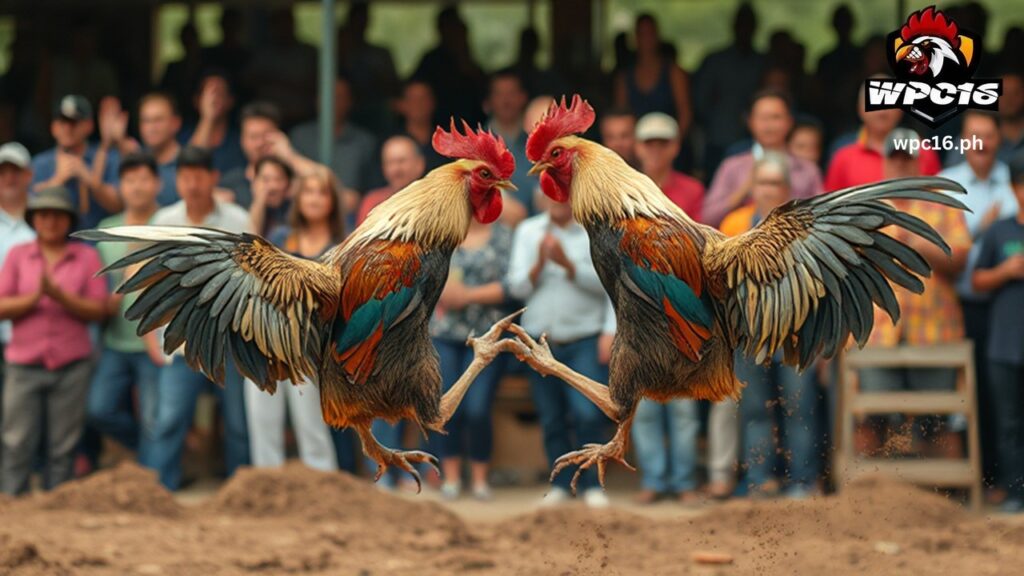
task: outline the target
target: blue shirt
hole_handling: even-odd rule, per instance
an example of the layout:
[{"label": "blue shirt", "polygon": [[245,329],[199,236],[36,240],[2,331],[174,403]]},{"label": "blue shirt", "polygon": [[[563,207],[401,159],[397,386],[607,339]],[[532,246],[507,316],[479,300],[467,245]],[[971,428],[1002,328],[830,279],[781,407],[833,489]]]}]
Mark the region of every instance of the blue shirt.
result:
[{"label": "blue shirt", "polygon": [[[52,148],[33,157],[32,162],[33,177],[32,184],[34,186],[53,177],[56,169],[57,148]],[[79,214],[77,229],[89,229],[97,227],[100,221],[110,215],[90,193],[89,209],[86,214]],[[117,182],[117,162],[112,160],[110,154],[104,170],[103,182],[115,186]],[[69,179],[64,185],[71,195],[73,202],[78,205],[80,187],[77,179]],[[93,164],[97,150],[95,145],[88,143],[83,159],[86,165],[91,168]]]},{"label": "blue shirt", "polygon": [[[981,224],[986,212],[997,202],[1001,205],[997,220],[1014,217],[1018,212],[1018,204],[1010,182],[1009,166],[998,160],[993,167],[987,179],[983,180],[978,178],[968,163],[964,162],[945,169],[938,174],[962,185],[967,191],[966,196],[956,195],[969,208],[970,212],[962,212],[970,235],[976,239],[982,234]],[[980,249],[980,242],[974,242],[971,249],[964,269],[957,280],[956,289],[962,299],[977,301],[987,299],[986,295],[975,293],[971,285],[971,276],[977,265]]]},{"label": "blue shirt", "polygon": [[[177,193],[176,186],[177,156],[175,156],[171,161],[157,166],[158,174],[161,181],[161,188],[157,196],[156,201],[160,207],[165,207],[177,202],[181,199]],[[117,151],[111,150],[108,156],[108,169],[115,175],[119,174],[120,162],[120,155]],[[119,181],[119,175],[116,181]]]}]

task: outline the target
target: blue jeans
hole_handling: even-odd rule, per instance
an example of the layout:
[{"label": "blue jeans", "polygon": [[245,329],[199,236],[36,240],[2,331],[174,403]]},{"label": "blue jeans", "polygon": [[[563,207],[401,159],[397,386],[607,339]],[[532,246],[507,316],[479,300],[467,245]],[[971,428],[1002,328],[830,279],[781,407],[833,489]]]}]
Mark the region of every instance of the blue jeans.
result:
[{"label": "blue jeans", "polygon": [[1024,365],[989,360],[988,368],[989,384],[989,394],[987,398],[995,423],[997,445],[999,452],[997,471],[997,486],[1004,489],[1014,498],[1024,498],[1024,390],[1021,385],[1024,381]]},{"label": "blue jeans", "polygon": [[639,404],[635,413],[632,430],[634,445],[643,488],[660,493],[693,491],[697,488],[696,469],[697,460],[696,443],[700,425],[697,403],[691,400],[677,399],[664,404],[644,398]]},{"label": "blue jeans", "polygon": [[[542,429],[545,452],[551,464],[563,454],[576,450],[589,443],[603,443],[608,440],[607,427],[610,422],[601,410],[583,395],[558,378],[541,376],[535,372],[530,372],[532,394]],[[566,344],[549,344],[554,357],[579,373],[601,383],[607,379],[607,368],[600,365],[597,359],[597,335]],[[580,475],[579,488],[584,490],[598,485],[595,469],[591,468]],[[568,490],[576,467],[570,467],[558,475],[552,484]]]},{"label": "blue jeans", "polygon": [[767,367],[756,364],[748,358],[736,356],[736,376],[746,384],[740,403],[740,416],[744,434],[744,459],[749,485],[759,486],[772,478],[776,462],[776,454],[773,430],[777,407],[781,416],[780,427],[784,430],[785,450],[790,484],[813,488],[817,480],[820,467],[816,410],[818,392],[813,369],[800,374],[794,369],[774,361]]},{"label": "blue jeans", "polygon": [[[446,426],[447,435],[433,433],[429,435],[428,450],[442,458],[456,458],[466,454],[470,460],[477,462],[489,462],[492,451],[492,406],[500,379],[504,372],[505,355],[499,356],[479,374]],[[448,391],[469,366],[474,357],[473,350],[463,342],[444,339],[435,339],[434,344],[440,356],[440,366],[444,392]]]},{"label": "blue jeans", "polygon": [[357,464],[356,445],[358,438],[354,430],[350,428],[337,429],[332,427],[330,431],[336,454],[339,469],[352,474],[356,473]]},{"label": "blue jeans", "polygon": [[237,467],[249,463],[249,445],[243,393],[243,379],[230,360],[225,368],[225,384],[223,388],[216,386],[200,372],[194,371],[189,367],[183,357],[175,355],[171,364],[162,368],[156,389],[157,407],[152,442],[146,450],[145,465],[156,470],[163,485],[170,490],[178,489],[181,479],[181,460],[185,438],[192,423],[198,395],[207,390],[213,390],[219,397],[224,420],[225,462],[226,472],[230,476]]},{"label": "blue jeans", "polygon": [[[156,411],[155,391],[160,370],[145,352],[124,352],[104,347],[91,383],[87,407],[88,424],[102,434],[112,438],[128,448],[138,451],[140,461],[145,459],[143,453],[151,441]],[[133,387],[137,387],[139,410],[138,419],[134,413],[131,393]]]}]

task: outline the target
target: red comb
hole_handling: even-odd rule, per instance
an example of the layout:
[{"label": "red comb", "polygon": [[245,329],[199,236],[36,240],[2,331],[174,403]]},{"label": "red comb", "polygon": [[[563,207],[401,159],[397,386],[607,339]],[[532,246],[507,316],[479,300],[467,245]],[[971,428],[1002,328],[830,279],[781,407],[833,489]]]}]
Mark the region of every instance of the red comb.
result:
[{"label": "red comb", "polygon": [[452,118],[449,133],[439,126],[435,130],[432,140],[433,147],[438,153],[449,158],[458,159],[472,159],[487,162],[501,179],[509,178],[515,169],[515,161],[513,156],[506,146],[502,138],[480,128],[474,131],[464,119],[462,123],[465,134],[459,133],[454,118]]},{"label": "red comb", "polygon": [[595,112],[588,102],[577,94],[572,97],[571,105],[567,107],[564,95],[561,102],[553,102],[546,113],[533,129],[527,141],[526,148],[527,157],[532,162],[538,161],[551,142],[561,137],[586,131],[593,123],[595,119]]},{"label": "red comb", "polygon": [[952,20],[947,18],[943,12],[936,10],[933,5],[910,15],[906,23],[901,29],[901,37],[905,42],[920,36],[933,36],[946,39],[954,48],[959,48],[960,40],[958,36],[958,27]]}]

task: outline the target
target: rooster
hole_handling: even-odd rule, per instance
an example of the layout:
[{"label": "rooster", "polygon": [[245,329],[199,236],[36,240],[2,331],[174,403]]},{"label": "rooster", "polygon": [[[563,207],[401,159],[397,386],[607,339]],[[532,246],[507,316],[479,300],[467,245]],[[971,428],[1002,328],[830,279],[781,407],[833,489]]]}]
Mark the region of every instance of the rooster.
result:
[{"label": "rooster", "polygon": [[912,14],[905,25],[901,29],[895,55],[896,62],[908,62],[910,74],[922,76],[929,72],[932,78],[938,78],[947,62],[951,62],[950,66],[960,66],[960,59],[957,55],[961,48],[961,37],[958,33],[958,27],[954,22],[946,18],[944,14],[933,7],[929,7],[918,13]]},{"label": "rooster", "polygon": [[448,276],[450,255],[465,238],[472,217],[486,224],[500,217],[503,190],[514,189],[510,181],[515,161],[501,139],[463,124],[465,135],[458,131],[453,120],[449,133],[438,127],[432,138],[436,151],[456,161],[437,168],[375,208],[348,239],[315,262],[292,257],[260,237],[202,228],[130,226],[78,232],[77,237],[97,241],[148,242],[147,246],[110,265],[107,271],[144,263],[118,290],[122,293],[143,291],[125,317],[139,320],[139,335],[166,324],[164,348],[168,354],[183,345],[187,362],[222,384],[227,360],[265,391],[273,393],[279,379],[300,383],[306,376],[320,386],[323,419],[334,427],[353,427],[360,437],[364,452],[378,463],[376,480],[392,465],[407,471],[421,484],[414,463],[438,464],[435,456],[419,451],[398,451],[381,446],[369,431],[373,418],[410,419],[424,428],[441,432],[475,377],[496,355],[518,341],[498,339],[516,314],[503,319],[482,337],[468,340],[476,355],[467,372],[442,396],[438,357],[428,333],[428,321]]},{"label": "rooster", "polygon": [[925,200],[963,209],[962,203],[944,192],[964,192],[956,183],[940,178],[903,179],[848,189],[812,199],[792,201],[776,209],[748,233],[730,238],[693,220],[666,197],[656,184],[607,148],[577,136],[594,123],[594,110],[577,95],[570,105],[553,103],[528,137],[526,152],[545,194],[557,202],[571,202],[574,218],[588,230],[595,268],[614,305],[617,329],[611,355],[608,387],[578,374],[553,358],[543,337],[537,343],[516,324],[510,327],[528,351],[522,358],[542,374],[559,376],[599,406],[619,427],[608,445],[591,444],[556,459],[551,478],[569,465],[578,465],[573,490],[581,471],[596,465],[603,486],[606,461],[616,461],[631,468],[624,459],[630,426],[638,401],[644,397],[659,401],[685,397],[715,401],[738,396],[742,387],[732,371],[736,349],[765,363],[781,348],[785,363],[805,370],[818,356],[830,357],[852,336],[863,346],[873,325],[873,303],[883,308],[895,323],[900,313],[890,281],[920,294],[924,287],[918,277],[930,275],[929,265],[916,252],[886,235],[883,229],[891,224],[908,229],[949,252],[949,247],[929,225],[892,207],[886,200],[900,198]]}]

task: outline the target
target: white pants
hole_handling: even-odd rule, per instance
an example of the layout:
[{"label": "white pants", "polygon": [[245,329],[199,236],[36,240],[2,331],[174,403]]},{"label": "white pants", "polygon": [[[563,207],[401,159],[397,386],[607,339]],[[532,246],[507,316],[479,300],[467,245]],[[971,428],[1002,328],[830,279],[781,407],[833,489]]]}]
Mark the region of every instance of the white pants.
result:
[{"label": "white pants", "polygon": [[328,427],[323,420],[318,388],[308,381],[297,387],[287,380],[278,382],[276,393],[272,395],[262,391],[247,378],[244,387],[252,465],[259,467],[274,467],[283,465],[285,458],[285,447],[286,403],[290,414],[302,462],[310,468],[321,470],[337,470],[336,453]]},{"label": "white pants", "polygon": [[734,400],[724,400],[711,404],[708,426],[708,459],[709,477],[712,482],[726,482],[731,483],[735,481],[739,443],[739,426],[738,403]]}]

